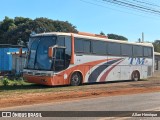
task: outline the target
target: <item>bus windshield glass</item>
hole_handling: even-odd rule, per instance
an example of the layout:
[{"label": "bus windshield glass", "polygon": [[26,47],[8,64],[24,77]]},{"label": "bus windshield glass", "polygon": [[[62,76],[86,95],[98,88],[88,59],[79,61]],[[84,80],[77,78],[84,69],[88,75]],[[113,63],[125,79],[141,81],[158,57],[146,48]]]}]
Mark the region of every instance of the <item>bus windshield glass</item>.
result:
[{"label": "bus windshield glass", "polygon": [[48,49],[50,46],[54,46],[56,43],[56,37],[54,36],[43,36],[39,37],[36,37],[30,38],[29,47],[30,54],[28,58],[28,63],[27,68],[31,69],[42,70],[51,70],[52,60],[52,59],[48,57]]}]

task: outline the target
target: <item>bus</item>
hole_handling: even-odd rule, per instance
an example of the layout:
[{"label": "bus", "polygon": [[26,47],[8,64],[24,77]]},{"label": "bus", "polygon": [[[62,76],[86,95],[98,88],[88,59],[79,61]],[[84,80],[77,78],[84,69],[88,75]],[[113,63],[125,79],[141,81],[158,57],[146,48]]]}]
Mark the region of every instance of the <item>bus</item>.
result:
[{"label": "bus", "polygon": [[46,85],[53,86],[66,85],[70,85],[77,86],[86,83],[106,82],[107,81],[132,80],[137,81],[140,79],[145,79],[153,75],[154,69],[154,51],[152,43],[133,43],[124,41],[109,39],[105,36],[94,34],[80,32],[78,33],[71,33],[53,32],[50,33],[46,33],[31,35],[29,39],[28,47],[28,51],[26,63],[25,67],[23,71],[23,75],[24,79],[28,82]]}]

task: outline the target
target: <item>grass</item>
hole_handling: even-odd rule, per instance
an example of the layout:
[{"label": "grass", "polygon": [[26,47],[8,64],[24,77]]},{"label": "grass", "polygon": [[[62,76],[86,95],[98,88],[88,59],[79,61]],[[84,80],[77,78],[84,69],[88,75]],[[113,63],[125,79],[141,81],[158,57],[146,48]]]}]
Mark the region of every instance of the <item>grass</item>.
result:
[{"label": "grass", "polygon": [[[89,86],[87,88],[87,85],[85,88],[85,85],[81,86],[48,86],[35,84],[31,83],[26,83],[28,82],[23,81],[23,79],[18,79],[20,80],[9,80],[9,84],[6,86],[3,85],[2,80],[0,80],[0,96],[4,94],[12,94],[16,93],[17,94],[32,93],[50,92],[56,92],[65,91],[69,91],[84,90],[88,88]],[[109,84],[108,82],[107,84]],[[92,85],[94,85],[93,83]],[[90,86],[91,87],[91,84]]]},{"label": "grass", "polygon": [[[75,91],[75,92],[79,90],[83,90],[81,91],[88,89],[86,88],[93,87],[94,89],[94,84],[87,86],[89,85],[85,86],[86,85],[80,86],[49,86],[41,85],[30,83],[25,82],[23,79],[13,80],[9,80],[8,78],[8,85],[4,86],[3,81],[3,79],[0,79],[0,99],[2,98],[14,96],[15,95],[19,95],[31,93],[31,94],[34,93],[40,93],[53,92],[70,91]],[[107,84],[109,84],[108,82]]]},{"label": "grass", "polygon": [[81,86],[76,87],[72,86],[51,86],[39,85],[31,83],[26,83],[28,82],[23,81],[23,79],[15,80],[8,80],[9,82],[9,84],[5,86],[4,87],[3,80],[2,78],[0,81],[0,98],[11,97],[15,95],[19,95],[31,93],[38,93],[53,92],[69,91],[73,91],[76,90],[81,89]]}]

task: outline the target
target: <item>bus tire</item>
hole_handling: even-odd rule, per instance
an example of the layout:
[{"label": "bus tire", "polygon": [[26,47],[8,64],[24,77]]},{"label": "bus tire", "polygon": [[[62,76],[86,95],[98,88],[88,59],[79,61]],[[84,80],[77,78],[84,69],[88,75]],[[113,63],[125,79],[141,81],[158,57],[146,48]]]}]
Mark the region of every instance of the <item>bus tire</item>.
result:
[{"label": "bus tire", "polygon": [[82,81],[82,77],[81,73],[77,72],[74,72],[71,77],[70,82],[71,85],[73,86],[77,86],[81,85]]},{"label": "bus tire", "polygon": [[131,77],[133,81],[137,81],[140,80],[140,75],[138,71],[133,71]]}]

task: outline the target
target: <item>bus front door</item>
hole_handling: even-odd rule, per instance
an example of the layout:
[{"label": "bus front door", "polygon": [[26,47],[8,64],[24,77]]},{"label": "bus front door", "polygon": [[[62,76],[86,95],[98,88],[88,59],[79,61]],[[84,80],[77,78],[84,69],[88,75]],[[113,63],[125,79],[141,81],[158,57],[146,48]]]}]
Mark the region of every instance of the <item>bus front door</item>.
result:
[{"label": "bus front door", "polygon": [[54,67],[55,75],[56,76],[54,80],[55,84],[57,85],[61,85],[65,84],[64,81],[64,75],[63,71],[65,68],[65,49],[63,48],[58,48],[57,47],[56,52],[54,63]]}]

